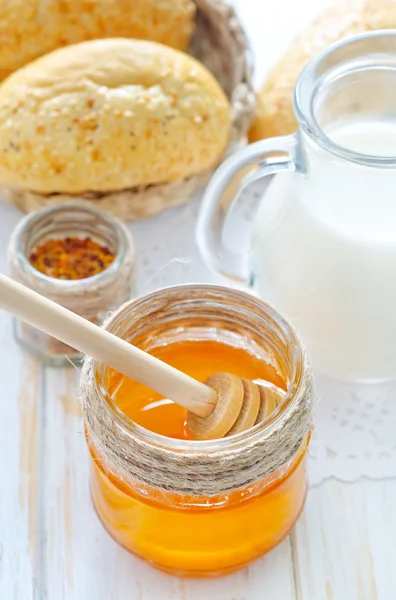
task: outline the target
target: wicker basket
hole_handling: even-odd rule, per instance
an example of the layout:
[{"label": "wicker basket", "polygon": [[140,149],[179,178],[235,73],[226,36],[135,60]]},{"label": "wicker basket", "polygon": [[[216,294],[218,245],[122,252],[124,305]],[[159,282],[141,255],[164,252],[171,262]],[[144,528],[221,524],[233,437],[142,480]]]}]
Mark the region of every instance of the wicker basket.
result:
[{"label": "wicker basket", "polygon": [[[196,29],[190,47],[189,52],[203,63],[217,78],[230,100],[232,121],[231,136],[227,152],[230,153],[240,141],[244,141],[253,116],[255,105],[255,97],[251,80],[252,64],[249,45],[245,34],[232,7],[227,4],[225,0],[194,0],[197,6]],[[39,209],[46,205],[52,205],[78,199],[115,214],[125,220],[134,220],[157,214],[169,207],[184,204],[208,181],[211,173],[206,172],[187,179],[165,184],[140,187],[103,194],[90,192],[79,198],[65,194],[56,194],[44,195],[28,191],[0,188],[0,196],[27,212]]]}]

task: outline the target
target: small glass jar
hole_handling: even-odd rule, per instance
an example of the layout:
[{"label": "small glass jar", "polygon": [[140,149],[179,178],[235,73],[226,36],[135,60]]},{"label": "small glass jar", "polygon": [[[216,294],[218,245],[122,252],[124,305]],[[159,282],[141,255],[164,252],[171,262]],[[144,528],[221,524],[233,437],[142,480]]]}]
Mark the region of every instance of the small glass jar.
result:
[{"label": "small glass jar", "polygon": [[[72,203],[67,203],[61,206],[46,208],[25,216],[16,227],[11,238],[8,257],[10,274],[16,280],[37,292],[89,320],[96,323],[101,324],[109,311],[114,309],[131,298],[134,280],[135,256],[133,241],[128,231],[120,221],[104,212],[88,206]],[[49,239],[65,238],[69,236],[84,238],[89,237],[102,245],[107,247],[116,255],[111,265],[97,275],[77,280],[63,280],[47,276],[33,267],[29,260],[30,255],[35,247]],[[15,319],[15,334],[19,343],[51,366],[64,366],[80,359],[80,353],[76,350],[25,323]]]},{"label": "small glass jar", "polygon": [[170,438],[148,431],[128,418],[115,403],[108,390],[109,369],[87,358],[84,365],[81,382],[81,394],[84,410],[86,436],[91,456],[91,492],[96,511],[105,528],[118,543],[162,570],[183,576],[209,576],[223,574],[239,569],[277,545],[292,529],[303,507],[307,489],[306,454],[311,430],[312,380],[304,352],[294,331],[276,312],[259,300],[245,293],[225,288],[206,285],[190,285],[164,289],[125,305],[104,325],[106,329],[146,351],[179,341],[212,340],[243,349],[271,365],[281,374],[288,387],[282,402],[269,417],[248,431],[226,438],[209,441],[193,441]]}]

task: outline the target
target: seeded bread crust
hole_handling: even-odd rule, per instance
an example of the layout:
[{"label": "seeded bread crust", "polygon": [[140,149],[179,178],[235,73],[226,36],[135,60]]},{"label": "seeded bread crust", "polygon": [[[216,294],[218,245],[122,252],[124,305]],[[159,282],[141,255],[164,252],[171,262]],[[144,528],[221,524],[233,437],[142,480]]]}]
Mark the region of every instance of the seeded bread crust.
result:
[{"label": "seeded bread crust", "polygon": [[249,133],[249,141],[253,142],[264,138],[289,134],[297,130],[297,125],[293,110],[293,96],[295,84],[302,69],[311,58],[331,44],[342,39],[365,31],[396,28],[396,0],[345,0],[332,6],[323,12],[300,36],[292,45],[280,61],[268,75],[257,97],[257,108],[256,115]]},{"label": "seeded bread crust", "polygon": [[195,5],[192,0],[0,0],[0,80],[27,63],[55,49],[87,40],[112,37],[122,37],[152,40],[183,50],[187,48],[194,25]]},{"label": "seeded bread crust", "polygon": [[228,101],[219,84],[203,65],[184,53],[153,42],[121,39],[109,39],[87,42],[61,49],[37,60],[10,76],[0,87],[0,184],[6,187],[43,193],[65,193],[104,192],[177,181],[205,171],[216,164],[226,147],[230,131],[230,110]]}]

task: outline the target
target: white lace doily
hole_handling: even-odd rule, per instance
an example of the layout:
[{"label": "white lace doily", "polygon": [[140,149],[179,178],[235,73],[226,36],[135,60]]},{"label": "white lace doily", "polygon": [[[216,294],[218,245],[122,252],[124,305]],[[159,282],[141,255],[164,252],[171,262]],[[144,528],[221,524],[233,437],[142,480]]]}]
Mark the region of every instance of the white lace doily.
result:
[{"label": "white lace doily", "polygon": [[316,375],[316,385],[317,395],[315,433],[310,449],[311,463],[310,479],[312,486],[332,476],[345,481],[354,481],[362,477],[381,479],[396,476],[396,383],[367,386],[341,384]]},{"label": "white lace doily", "polygon": [[[316,485],[331,477],[346,481],[353,481],[363,477],[378,479],[396,476],[396,386],[377,386],[372,389],[355,386],[340,386],[330,381],[317,377],[316,427],[310,449],[310,485]],[[208,270],[201,259],[195,241],[195,228],[199,206],[199,198],[190,204],[170,210],[152,219],[129,225],[136,243],[138,259],[137,292],[141,294],[169,285],[199,282],[230,284]],[[246,195],[243,202],[246,217],[246,207],[252,208],[263,192],[256,185]],[[238,236],[247,237],[241,231],[239,226]]]}]

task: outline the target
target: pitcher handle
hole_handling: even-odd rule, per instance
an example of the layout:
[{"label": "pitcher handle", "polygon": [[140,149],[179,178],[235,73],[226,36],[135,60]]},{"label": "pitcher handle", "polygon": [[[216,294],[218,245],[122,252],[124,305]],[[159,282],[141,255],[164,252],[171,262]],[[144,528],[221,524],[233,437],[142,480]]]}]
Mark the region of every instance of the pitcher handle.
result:
[{"label": "pitcher handle", "polygon": [[197,225],[197,242],[204,260],[211,269],[222,275],[245,284],[249,279],[249,269],[248,254],[235,252],[228,248],[223,242],[222,238],[225,221],[232,204],[244,188],[254,181],[266,176],[284,171],[296,171],[296,157],[299,144],[297,134],[267,139],[257,142],[229,157],[217,170],[210,181],[203,198]]}]

